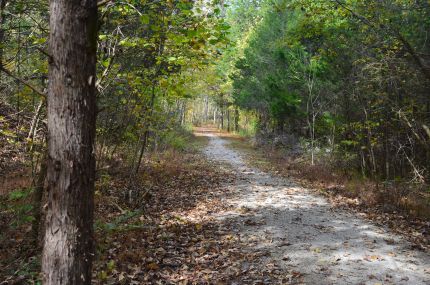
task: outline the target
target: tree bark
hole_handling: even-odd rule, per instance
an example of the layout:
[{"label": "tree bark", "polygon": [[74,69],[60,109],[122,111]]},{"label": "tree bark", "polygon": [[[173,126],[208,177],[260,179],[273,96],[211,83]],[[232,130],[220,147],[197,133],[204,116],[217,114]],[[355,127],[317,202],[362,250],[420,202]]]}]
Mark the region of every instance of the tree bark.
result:
[{"label": "tree bark", "polygon": [[48,200],[44,246],[42,257],[42,274],[43,284],[90,284],[94,245],[93,232],[93,209],[95,166],[94,150],[96,110],[95,82],[96,70],[97,0],[50,0],[50,27],[49,52],[51,56],[49,64],[49,79],[47,108],[48,124]]},{"label": "tree bark", "polygon": [[217,115],[217,111],[218,111],[216,107],[214,108],[213,117],[213,125],[216,125],[216,120],[217,116],[215,115]]},{"label": "tree bark", "polygon": [[230,111],[227,107],[227,131],[230,132]]},{"label": "tree bark", "polygon": [[224,109],[225,108],[221,107],[221,129],[224,129]]},{"label": "tree bark", "polygon": [[204,105],[205,103],[204,109],[205,107],[204,112],[204,123],[206,124],[208,122],[209,116],[209,99],[207,94],[204,98]]},{"label": "tree bark", "polygon": [[46,159],[47,157],[46,152],[42,158],[39,172],[38,172],[36,181],[34,187],[33,211],[34,219],[32,225],[32,236],[35,248],[40,248],[39,236],[40,228],[40,223],[42,215],[41,208],[44,190],[45,181],[47,174],[47,163]]},{"label": "tree bark", "polygon": [[[0,49],[0,68],[4,69],[3,68],[3,63],[4,45],[5,42],[4,37],[4,31],[5,15],[4,11],[7,3],[7,0],[0,0],[0,44],[1,42]],[[3,88],[0,85],[0,90],[1,92]],[[2,74],[0,72],[0,83],[1,81],[1,76]]]},{"label": "tree bark", "polygon": [[149,132],[151,127],[152,114],[153,114],[155,99],[155,81],[152,86],[152,90],[151,99],[150,103],[149,110],[146,110],[148,114],[147,114],[146,118],[148,118],[147,123],[146,129],[144,132],[141,146],[137,163],[134,171],[134,175],[137,175],[140,167],[143,156],[144,153],[147,146],[149,136]]},{"label": "tree bark", "polygon": [[[4,11],[7,3],[7,0],[0,0],[0,41],[3,45],[4,43],[4,26],[3,28],[5,21],[5,15]],[[0,46],[0,66],[2,66],[3,54],[3,46],[4,45]]]},{"label": "tree bark", "polygon": [[234,115],[235,119],[235,132],[239,132],[239,111],[237,106],[235,106],[235,117]]},{"label": "tree bark", "polygon": [[[38,125],[40,115],[42,111],[43,103],[44,103],[43,98],[39,103],[37,107],[34,115],[31,122],[30,129],[30,130],[27,137],[28,140],[33,140],[36,134],[36,132]],[[33,145],[33,143],[31,147],[32,149]]]}]

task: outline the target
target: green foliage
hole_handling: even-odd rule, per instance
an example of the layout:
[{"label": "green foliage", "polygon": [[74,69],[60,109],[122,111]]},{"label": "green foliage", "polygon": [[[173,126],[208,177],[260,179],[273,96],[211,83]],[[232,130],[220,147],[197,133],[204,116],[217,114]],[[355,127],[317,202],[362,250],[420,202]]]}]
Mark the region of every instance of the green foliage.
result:
[{"label": "green foliage", "polygon": [[32,212],[33,210],[33,206],[30,200],[33,190],[31,187],[26,189],[18,189],[13,191],[9,193],[8,198],[7,204],[5,206],[5,211],[10,211],[13,215],[14,219],[11,226],[18,227],[24,224],[30,223],[30,222],[34,221],[34,217]]},{"label": "green foliage", "polygon": [[188,101],[195,97],[200,87],[194,83],[196,77],[218,54],[221,46],[226,45],[229,26],[219,15],[216,4],[177,0],[164,2],[154,1],[145,2],[128,1],[104,8],[102,12],[104,16],[99,38],[99,59],[100,87],[102,91],[99,97],[98,106],[104,111],[99,114],[97,133],[99,140],[107,145],[124,145],[135,149],[128,152],[131,157],[128,161],[139,164],[140,150],[155,149],[157,144],[166,144],[177,149],[186,149],[186,142],[182,136],[176,136],[168,131],[178,128],[185,123],[185,116]]},{"label": "green foliage", "polygon": [[31,188],[29,189],[18,189],[9,193],[9,198],[12,202],[13,201],[24,199],[28,197],[32,193],[32,189]]},{"label": "green foliage", "polygon": [[136,224],[132,224],[128,223],[129,220],[137,216],[142,214],[144,212],[141,210],[137,210],[135,211],[127,211],[123,214],[119,216],[112,221],[108,223],[105,223],[101,221],[96,221],[94,227],[95,225],[96,230],[107,232],[111,232],[126,231],[141,227],[143,225]]},{"label": "green foliage", "polygon": [[365,172],[378,173],[388,179],[400,176],[411,176],[423,182],[422,172],[429,178],[430,137],[424,134],[430,122],[428,113],[430,77],[426,30],[430,29],[430,6],[423,2],[399,0],[395,1],[332,1],[290,0],[258,1],[258,5],[250,5],[249,1],[234,0],[226,18],[233,28],[230,37],[235,44],[224,53],[220,64],[221,74],[230,79],[230,91],[233,96],[233,104],[257,113],[260,121],[258,127],[266,132],[288,131],[303,137],[313,145],[309,150],[314,153],[316,144],[328,142],[331,149],[341,148],[345,156],[356,156],[355,166]]},{"label": "green foliage", "polygon": [[25,277],[29,282],[31,279],[31,283],[27,283],[29,284],[42,285],[42,283],[40,279],[40,272],[41,262],[40,258],[34,257],[36,258],[29,258],[20,264],[19,268],[13,273],[17,276]]},{"label": "green foliage", "polygon": [[161,139],[164,144],[169,147],[175,149],[173,150],[184,151],[187,147],[187,139],[182,135],[174,131],[169,131],[164,134]]},{"label": "green foliage", "polygon": [[195,151],[200,148],[200,142],[194,137],[193,132],[192,125],[188,124],[185,128],[178,128],[167,130],[161,133],[159,141],[159,146],[164,149],[184,152],[189,151]]}]

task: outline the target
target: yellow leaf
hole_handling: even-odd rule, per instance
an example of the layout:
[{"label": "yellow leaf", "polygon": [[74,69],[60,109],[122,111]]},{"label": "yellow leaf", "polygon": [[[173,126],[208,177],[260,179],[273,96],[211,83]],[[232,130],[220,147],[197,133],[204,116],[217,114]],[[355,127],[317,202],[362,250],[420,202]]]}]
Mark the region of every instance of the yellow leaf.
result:
[{"label": "yellow leaf", "polygon": [[107,272],[103,271],[102,270],[99,274],[99,279],[102,280],[106,280],[107,278]]},{"label": "yellow leaf", "polygon": [[152,270],[158,270],[160,268],[159,265],[154,262],[151,262],[153,263],[149,263],[147,266],[147,269]]}]

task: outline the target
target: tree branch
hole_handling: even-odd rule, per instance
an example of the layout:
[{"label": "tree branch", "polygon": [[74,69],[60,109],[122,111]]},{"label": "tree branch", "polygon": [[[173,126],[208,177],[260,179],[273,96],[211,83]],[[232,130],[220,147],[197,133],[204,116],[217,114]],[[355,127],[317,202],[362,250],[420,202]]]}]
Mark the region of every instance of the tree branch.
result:
[{"label": "tree branch", "polygon": [[113,0],[102,0],[97,2],[97,7],[101,7],[107,4]]},{"label": "tree branch", "polygon": [[36,47],[36,49],[46,56],[47,56],[49,60],[52,60],[52,56],[46,51],[43,49],[39,47]]},{"label": "tree branch", "polygon": [[343,2],[339,0],[332,0],[336,3],[351,14],[351,15],[359,20],[365,24],[375,29],[383,30],[384,31],[398,40],[402,43],[404,48],[412,57],[415,63],[419,68],[425,77],[430,81],[430,67],[427,66],[422,58],[419,54],[400,32],[382,24],[377,24],[373,22],[364,16],[357,13],[350,8]]},{"label": "tree branch", "polygon": [[17,76],[16,76],[2,66],[0,66],[0,71],[3,71],[4,73],[18,81],[24,85],[28,87],[35,92],[41,96],[45,98],[46,96],[46,94],[38,89],[38,88],[32,85],[32,84]]}]

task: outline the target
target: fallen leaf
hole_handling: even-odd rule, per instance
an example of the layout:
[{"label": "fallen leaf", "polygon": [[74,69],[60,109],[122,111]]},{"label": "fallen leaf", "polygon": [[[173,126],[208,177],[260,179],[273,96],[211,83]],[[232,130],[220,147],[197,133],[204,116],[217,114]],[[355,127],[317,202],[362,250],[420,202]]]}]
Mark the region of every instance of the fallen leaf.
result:
[{"label": "fallen leaf", "polygon": [[146,266],[147,269],[152,270],[158,270],[160,268],[158,264],[154,262],[150,263]]}]

